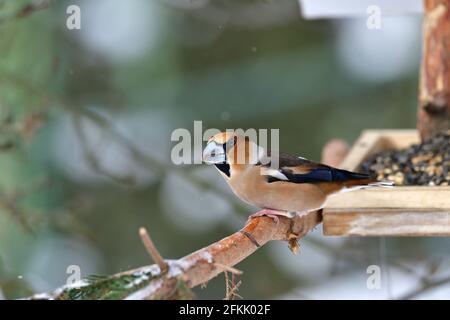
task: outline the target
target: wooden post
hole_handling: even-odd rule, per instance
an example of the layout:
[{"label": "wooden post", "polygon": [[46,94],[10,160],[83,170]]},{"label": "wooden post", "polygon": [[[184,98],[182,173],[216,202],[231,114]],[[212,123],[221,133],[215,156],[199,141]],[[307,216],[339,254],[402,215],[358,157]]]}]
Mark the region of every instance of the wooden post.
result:
[{"label": "wooden post", "polygon": [[428,138],[439,132],[450,129],[450,0],[424,0],[424,6],[425,12],[423,24],[423,52],[420,76],[419,92],[418,121],[417,126],[422,139]]}]

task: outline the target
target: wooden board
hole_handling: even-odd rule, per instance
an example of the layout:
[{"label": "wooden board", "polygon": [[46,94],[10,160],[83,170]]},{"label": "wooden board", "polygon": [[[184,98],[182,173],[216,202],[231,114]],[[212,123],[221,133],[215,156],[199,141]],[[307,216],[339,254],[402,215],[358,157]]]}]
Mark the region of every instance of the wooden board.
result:
[{"label": "wooden board", "polygon": [[[366,189],[341,194],[331,197],[323,211],[323,229],[324,235],[331,236],[450,236],[450,187],[403,187]],[[414,130],[366,130],[360,137],[342,164],[342,168],[349,170],[356,170],[361,162],[372,154],[388,148],[404,148],[419,141],[418,133]]]}]

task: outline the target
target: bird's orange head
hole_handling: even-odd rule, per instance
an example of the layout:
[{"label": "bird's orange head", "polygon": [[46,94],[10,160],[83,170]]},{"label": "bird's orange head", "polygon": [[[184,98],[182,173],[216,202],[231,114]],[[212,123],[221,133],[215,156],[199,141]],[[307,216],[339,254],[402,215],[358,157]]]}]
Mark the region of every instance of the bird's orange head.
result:
[{"label": "bird's orange head", "polygon": [[224,163],[231,164],[253,164],[259,162],[260,147],[247,136],[234,132],[227,132],[229,131],[216,134],[209,139],[203,153],[203,158],[204,162],[212,164]]}]

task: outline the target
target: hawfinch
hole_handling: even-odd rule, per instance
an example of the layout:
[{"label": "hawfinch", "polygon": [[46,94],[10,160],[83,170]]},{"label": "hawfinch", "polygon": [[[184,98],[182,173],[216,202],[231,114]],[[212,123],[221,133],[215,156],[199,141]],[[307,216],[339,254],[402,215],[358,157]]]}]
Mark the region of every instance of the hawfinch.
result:
[{"label": "hawfinch", "polygon": [[206,146],[203,153],[204,162],[215,166],[227,182],[235,194],[244,201],[263,210],[251,216],[267,215],[277,220],[277,216],[281,215],[291,218],[298,214],[303,214],[323,208],[329,196],[343,191],[374,186],[385,186],[392,185],[388,182],[375,180],[366,174],[352,172],[335,168],[322,164],[313,162],[303,158],[281,153],[278,158],[278,168],[272,168],[270,164],[262,164],[261,159],[265,156],[269,156],[270,152],[266,153],[264,149],[246,137],[240,136],[232,132],[222,132],[211,137]]}]

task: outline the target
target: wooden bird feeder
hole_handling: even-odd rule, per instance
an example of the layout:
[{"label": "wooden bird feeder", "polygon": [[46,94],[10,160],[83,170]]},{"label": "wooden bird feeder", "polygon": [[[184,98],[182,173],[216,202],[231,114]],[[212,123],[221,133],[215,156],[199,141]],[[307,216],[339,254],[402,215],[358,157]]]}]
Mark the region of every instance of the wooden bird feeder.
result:
[{"label": "wooden bird feeder", "polygon": [[[367,189],[337,195],[329,200],[323,212],[323,233],[328,236],[450,236],[450,186],[398,186],[390,189],[382,188]],[[368,130],[364,131],[340,166],[345,169],[354,171],[371,155],[387,149],[402,149],[431,137],[440,132],[450,129],[450,0],[423,0],[423,51],[420,72],[417,126],[418,130]],[[405,12],[412,7],[407,2],[391,2],[378,0],[379,4],[398,12]],[[311,0],[301,0],[305,10],[312,18],[329,16],[328,13],[324,15],[314,12],[318,8]]]},{"label": "wooden bird feeder", "polygon": [[[378,188],[360,190],[349,193],[343,193],[331,198],[323,212],[323,234],[329,236],[450,236],[450,187],[412,186],[398,186],[390,189]],[[349,170],[356,170],[362,162],[372,155],[386,149],[402,149],[416,143],[420,142],[419,133],[415,130],[365,130],[356,142],[340,167]]]}]

